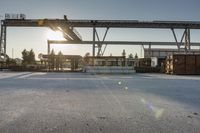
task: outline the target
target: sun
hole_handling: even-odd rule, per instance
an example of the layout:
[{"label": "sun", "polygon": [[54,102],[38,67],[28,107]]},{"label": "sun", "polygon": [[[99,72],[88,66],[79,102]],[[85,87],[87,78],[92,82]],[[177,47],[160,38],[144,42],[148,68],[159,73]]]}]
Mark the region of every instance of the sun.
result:
[{"label": "sun", "polygon": [[60,31],[54,31],[50,29],[48,29],[47,32],[47,39],[50,40],[65,40],[64,36],[63,38],[63,33]]}]

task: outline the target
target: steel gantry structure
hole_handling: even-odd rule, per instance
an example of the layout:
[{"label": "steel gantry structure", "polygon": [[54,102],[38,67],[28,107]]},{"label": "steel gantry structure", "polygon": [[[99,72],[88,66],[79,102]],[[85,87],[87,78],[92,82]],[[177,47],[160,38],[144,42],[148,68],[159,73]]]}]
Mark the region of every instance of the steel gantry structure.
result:
[{"label": "steel gantry structure", "polygon": [[[184,47],[185,51],[185,52],[190,51],[192,45],[193,46],[200,46],[200,44],[198,43],[192,43],[190,40],[190,30],[193,29],[200,29],[200,21],[149,21],[127,20],[74,20],[68,19],[65,15],[63,19],[9,19],[11,18],[7,19],[1,21],[1,30],[0,45],[0,49],[1,55],[6,53],[6,28],[9,27],[48,27],[52,29],[53,30],[59,30],[63,32],[63,35],[66,40],[67,41],[60,41],[48,40],[48,53],[50,49],[50,44],[54,43],[55,44],[92,44],[93,48],[93,56],[99,56],[104,54],[106,47],[108,44],[115,45],[149,45],[147,46],[156,45],[172,45],[177,46],[178,51],[179,50]],[[133,41],[105,41],[106,36],[110,28],[141,28],[164,29],[169,29],[172,31],[174,38],[175,42],[147,42],[137,41],[139,42]],[[75,29],[76,28],[91,28],[93,29],[92,40],[87,41],[83,40],[82,39],[80,35]],[[100,40],[97,30],[97,28],[106,28],[105,33],[103,37],[103,40]],[[175,29],[184,29],[184,31],[180,41],[179,42],[175,31]],[[95,49],[97,49],[97,52],[95,52]],[[103,47],[104,43],[105,45],[103,49]]]}]

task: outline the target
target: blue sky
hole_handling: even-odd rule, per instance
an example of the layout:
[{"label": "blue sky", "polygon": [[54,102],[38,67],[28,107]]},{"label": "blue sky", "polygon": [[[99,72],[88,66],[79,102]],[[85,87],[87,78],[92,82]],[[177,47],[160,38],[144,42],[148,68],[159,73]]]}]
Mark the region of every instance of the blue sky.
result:
[{"label": "blue sky", "polygon": [[[200,21],[200,1],[198,0],[14,0],[0,0],[0,6],[1,4],[0,13],[0,19],[3,19],[5,13],[24,13],[28,19],[35,18],[33,19],[42,18],[63,18],[63,15],[67,15],[69,19],[119,19],[124,20],[128,19],[149,21],[156,20],[181,20]],[[29,49],[33,48],[37,55],[39,53],[46,53],[47,28],[8,28],[7,47],[7,53],[11,56],[12,47],[14,50],[14,57],[21,57],[21,52],[24,48]],[[107,40],[121,40],[152,41],[173,41],[173,37],[172,33],[168,30],[123,29],[111,29],[108,34]],[[57,51],[62,50],[64,54],[79,54],[83,55],[87,52],[91,52],[92,49],[90,45],[86,46],[74,45],[59,45],[59,47],[53,46]],[[117,55],[121,54],[122,50],[126,48],[127,54],[131,53],[141,55],[141,47],[137,46],[108,46],[106,53],[108,56],[111,52],[113,55]],[[87,40],[91,39],[92,35],[90,30],[78,29],[84,39]],[[199,41],[200,32],[195,30],[196,31],[192,31],[192,41]],[[181,34],[179,29],[178,36],[182,35]],[[99,30],[101,35],[103,30]]]}]

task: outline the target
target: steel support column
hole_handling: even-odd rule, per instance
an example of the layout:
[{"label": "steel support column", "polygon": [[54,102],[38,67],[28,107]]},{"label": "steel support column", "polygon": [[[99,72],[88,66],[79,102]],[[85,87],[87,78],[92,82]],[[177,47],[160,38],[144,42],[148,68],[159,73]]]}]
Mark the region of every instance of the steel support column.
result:
[{"label": "steel support column", "polygon": [[92,53],[94,54],[92,54],[94,58],[95,54],[95,32],[96,30],[94,26],[93,29],[93,49]]},{"label": "steel support column", "polygon": [[[105,46],[103,52],[102,49],[103,44],[104,43],[100,44],[98,51],[98,55],[102,55],[102,57],[106,49],[107,45],[107,43]],[[102,42],[104,42],[108,32],[109,28],[107,28],[103,38]]]},{"label": "steel support column", "polygon": [[1,28],[0,41],[0,56],[2,54],[3,50],[2,51],[3,44],[2,46],[2,41],[3,37],[2,39],[3,35],[3,26],[1,24]]},{"label": "steel support column", "polygon": [[188,52],[191,48],[190,32],[190,29],[188,28],[185,29],[181,38],[180,42],[179,43],[175,32],[173,28],[171,28],[175,41],[177,44],[178,49],[180,52],[181,44],[183,43],[183,39],[185,39],[184,42],[185,40],[184,45],[185,52]]},{"label": "steel support column", "polygon": [[179,44],[177,39],[176,34],[173,28],[171,28],[175,41],[177,43],[177,47],[179,51],[180,49],[180,44]]},{"label": "steel support column", "polygon": [[48,39],[47,44],[47,55],[50,55],[50,44]]},{"label": "steel support column", "polygon": [[148,56],[151,57],[151,43],[149,43]]},{"label": "steel support column", "polygon": [[6,38],[7,34],[7,28],[8,27],[4,26],[4,56],[6,56],[6,48],[7,36]]},{"label": "steel support column", "polygon": [[189,51],[191,47],[190,46],[190,29],[185,29],[186,33],[185,31],[185,49],[187,53]]},{"label": "steel support column", "polygon": [[105,46],[103,51],[102,52],[102,47],[103,45],[108,32],[109,28],[107,27],[103,37],[103,40],[101,41],[98,34],[97,30],[95,28],[95,34],[99,42],[100,42],[102,43],[98,43],[97,46],[98,49],[97,56],[102,56],[104,53],[107,46],[107,43]]},{"label": "steel support column", "polygon": [[3,24],[1,21],[1,30],[0,43],[0,54],[4,56],[4,60],[6,56],[6,31],[7,27],[4,25]]}]

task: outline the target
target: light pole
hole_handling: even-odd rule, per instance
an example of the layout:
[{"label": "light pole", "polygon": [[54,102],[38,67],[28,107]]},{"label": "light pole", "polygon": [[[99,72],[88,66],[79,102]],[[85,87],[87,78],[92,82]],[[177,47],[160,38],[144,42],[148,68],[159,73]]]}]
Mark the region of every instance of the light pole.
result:
[{"label": "light pole", "polygon": [[14,59],[14,48],[12,48],[12,59]]}]

